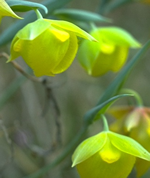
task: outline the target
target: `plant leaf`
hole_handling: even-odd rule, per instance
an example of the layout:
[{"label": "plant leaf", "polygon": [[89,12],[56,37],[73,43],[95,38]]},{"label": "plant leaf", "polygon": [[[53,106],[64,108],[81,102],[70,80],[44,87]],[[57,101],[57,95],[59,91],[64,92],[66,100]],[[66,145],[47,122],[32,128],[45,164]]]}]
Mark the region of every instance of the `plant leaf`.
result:
[{"label": "plant leaf", "polygon": [[43,5],[42,4],[28,1],[23,1],[25,0],[20,1],[16,0],[8,0],[7,3],[11,8],[13,11],[17,11],[22,12],[30,11],[31,10],[40,8],[44,10],[46,14],[48,13],[48,9]]},{"label": "plant leaf", "polygon": [[54,15],[58,16],[64,19],[71,20],[69,19],[74,20],[88,22],[111,22],[111,20],[100,15],[99,14],[87,11],[75,9],[59,9],[55,11],[54,10]]},{"label": "plant leaf", "polygon": [[84,117],[85,121],[85,122],[90,123],[94,120],[97,120],[99,116],[99,115],[104,114],[108,107],[114,102],[118,99],[123,97],[132,96],[134,95],[128,94],[121,94],[123,95],[118,95],[113,97],[98,105],[87,112]]}]

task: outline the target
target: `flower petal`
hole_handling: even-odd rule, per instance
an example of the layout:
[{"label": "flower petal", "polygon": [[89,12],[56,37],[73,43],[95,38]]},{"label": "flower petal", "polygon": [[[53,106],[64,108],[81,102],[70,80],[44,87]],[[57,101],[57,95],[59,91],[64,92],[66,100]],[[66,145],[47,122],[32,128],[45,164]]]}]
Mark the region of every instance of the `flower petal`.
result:
[{"label": "flower petal", "polygon": [[99,32],[101,37],[102,37],[105,42],[111,43],[117,45],[125,46],[134,48],[141,47],[140,43],[136,40],[135,40],[133,36],[128,33],[128,32],[123,29],[116,27],[101,27],[103,28],[99,28]]},{"label": "flower petal", "polygon": [[72,163],[73,161],[72,167],[86,160],[92,156],[101,149],[104,145],[106,141],[107,137],[107,133],[103,132],[101,132],[101,133],[87,139],[80,144],[75,151],[72,157]]},{"label": "flower petal", "polygon": [[132,139],[128,137],[121,135],[111,132],[109,132],[108,135],[110,139],[112,144],[121,151],[125,153],[127,153],[136,157],[141,158],[145,160],[150,161],[150,153],[139,144],[139,143]]},{"label": "flower petal", "polygon": [[81,177],[82,178],[127,178],[127,177],[131,171],[134,165],[136,159],[134,156],[124,153],[122,153],[120,159],[117,161],[111,164],[106,163],[108,162],[103,161],[99,154],[99,152],[98,152],[92,156],[88,159],[81,163],[77,165],[77,169]]},{"label": "flower petal", "polygon": [[74,33],[70,33],[70,36],[68,48],[66,53],[60,62],[52,71],[53,74],[57,74],[65,71],[72,63],[74,59],[77,52],[78,47],[78,43],[76,35]]},{"label": "flower petal", "polygon": [[52,26],[61,28],[68,31],[73,32],[78,36],[92,41],[98,41],[95,39],[89,34],[77,26],[71,23],[66,21],[56,20],[48,20],[44,19],[47,21],[50,21]]}]

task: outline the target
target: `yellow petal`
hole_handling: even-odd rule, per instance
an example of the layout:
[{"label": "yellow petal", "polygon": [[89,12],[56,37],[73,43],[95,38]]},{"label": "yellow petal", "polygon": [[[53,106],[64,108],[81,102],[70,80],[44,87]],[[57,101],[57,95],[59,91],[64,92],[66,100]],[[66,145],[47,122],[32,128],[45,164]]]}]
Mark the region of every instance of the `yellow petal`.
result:
[{"label": "yellow petal", "polygon": [[121,156],[119,160],[113,163],[109,164],[103,160],[99,154],[99,152],[97,152],[97,153],[88,159],[81,163],[77,165],[77,169],[81,178],[127,178],[127,177],[131,171],[134,165],[135,161],[135,157],[125,153],[121,154]]},{"label": "yellow petal", "polygon": [[108,163],[112,163],[118,161],[121,156],[121,151],[120,151],[112,145],[108,137],[107,140],[103,148],[99,152],[100,155],[103,160],[104,161]]},{"label": "yellow petal", "polygon": [[68,40],[70,36],[69,33],[66,32],[62,30],[59,30],[55,28],[51,28],[50,31],[50,32],[54,34],[56,38],[57,38],[61,41],[63,42],[67,40],[67,38]]},{"label": "yellow petal", "polygon": [[57,74],[65,71],[72,63],[74,59],[77,52],[78,47],[78,43],[76,35],[74,33],[70,33],[70,38],[69,42],[68,49],[65,55],[60,62],[52,71],[52,73]]}]

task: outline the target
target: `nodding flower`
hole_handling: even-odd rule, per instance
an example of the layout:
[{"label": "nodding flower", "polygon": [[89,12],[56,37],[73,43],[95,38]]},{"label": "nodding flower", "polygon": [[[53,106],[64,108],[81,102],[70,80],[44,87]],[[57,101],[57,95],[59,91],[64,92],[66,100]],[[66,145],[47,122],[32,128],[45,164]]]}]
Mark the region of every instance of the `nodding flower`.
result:
[{"label": "nodding flower", "polygon": [[89,75],[94,76],[94,77],[101,76],[110,71],[117,72],[123,67],[126,61],[128,54],[129,48],[139,48],[140,44],[126,31],[120,28],[116,27],[106,27],[96,28],[96,27],[89,33],[99,42],[97,43],[90,43],[87,41],[83,41],[79,49],[78,56],[78,60],[81,65],[86,71]]},{"label": "nodding flower", "polygon": [[100,133],[87,139],[80,144],[75,151],[72,157],[73,166],[76,166],[79,174],[81,178],[100,178],[98,177],[107,178],[125,178],[128,176],[132,169],[136,160],[136,158],[140,158],[145,160],[150,161],[150,153],[143,148],[139,143],[132,139],[128,137],[108,131],[104,131]]},{"label": "nodding flower", "polygon": [[64,72],[72,63],[74,59],[78,49],[78,41],[77,36],[93,41],[96,41],[92,36],[75,25],[71,23],[66,21],[56,20],[43,19],[39,19],[34,22],[27,25],[17,33],[12,42],[11,47],[11,54],[10,58],[8,62],[13,60],[20,56],[21,56],[28,65],[33,69],[35,76],[39,77],[44,75],[51,76]]}]

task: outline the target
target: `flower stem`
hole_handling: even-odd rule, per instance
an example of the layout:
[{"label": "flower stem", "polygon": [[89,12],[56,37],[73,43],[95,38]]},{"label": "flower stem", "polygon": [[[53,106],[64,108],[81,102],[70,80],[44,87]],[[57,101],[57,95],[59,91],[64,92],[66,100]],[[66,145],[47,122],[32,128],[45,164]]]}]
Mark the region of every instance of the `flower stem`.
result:
[{"label": "flower stem", "polygon": [[101,115],[103,122],[104,127],[104,131],[109,131],[109,128],[107,120],[105,116],[103,115]]},{"label": "flower stem", "polygon": [[35,9],[36,15],[37,15],[37,19],[43,19],[43,17],[38,9]]},{"label": "flower stem", "polygon": [[143,106],[143,102],[139,94],[135,91],[131,89],[123,89],[122,88],[121,93],[123,92],[124,93],[133,94],[134,97],[136,101],[138,107],[139,107]]}]

